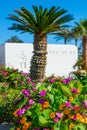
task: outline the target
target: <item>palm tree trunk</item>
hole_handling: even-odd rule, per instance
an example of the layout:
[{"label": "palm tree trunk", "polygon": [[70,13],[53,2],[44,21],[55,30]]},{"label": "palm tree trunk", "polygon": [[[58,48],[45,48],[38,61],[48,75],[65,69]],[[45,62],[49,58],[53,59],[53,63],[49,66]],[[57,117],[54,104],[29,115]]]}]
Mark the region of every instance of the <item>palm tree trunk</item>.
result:
[{"label": "palm tree trunk", "polygon": [[83,69],[87,71],[87,36],[83,36]]},{"label": "palm tree trunk", "polygon": [[33,55],[31,60],[30,75],[31,79],[34,80],[39,80],[44,79],[45,75],[45,69],[47,57],[46,58],[47,50],[47,40],[46,35],[36,35],[35,33],[34,39],[33,50],[34,48]]}]

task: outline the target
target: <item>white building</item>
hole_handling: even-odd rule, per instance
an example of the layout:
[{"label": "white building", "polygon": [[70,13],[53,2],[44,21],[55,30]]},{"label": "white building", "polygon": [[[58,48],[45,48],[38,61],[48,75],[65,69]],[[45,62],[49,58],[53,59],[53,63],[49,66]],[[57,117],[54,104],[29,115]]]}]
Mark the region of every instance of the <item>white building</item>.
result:
[{"label": "white building", "polygon": [[[69,74],[70,72],[74,70],[73,67],[73,66],[76,62],[78,57],[78,48],[74,45],[66,45],[52,44],[48,44],[47,50],[48,50],[47,58],[46,75],[50,75],[52,74],[61,76],[65,76]],[[2,64],[6,66],[7,67],[9,67],[21,70],[25,72],[29,72],[30,65],[30,61],[33,54],[32,53],[33,49],[33,45],[32,44],[14,43],[4,43],[6,44],[1,44],[0,47],[0,64]]]}]

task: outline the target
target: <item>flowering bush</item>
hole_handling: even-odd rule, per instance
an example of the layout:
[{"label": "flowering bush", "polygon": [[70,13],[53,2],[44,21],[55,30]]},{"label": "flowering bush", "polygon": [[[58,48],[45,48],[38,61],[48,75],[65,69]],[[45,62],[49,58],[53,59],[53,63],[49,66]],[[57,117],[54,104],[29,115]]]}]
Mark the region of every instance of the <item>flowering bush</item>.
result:
[{"label": "flowering bush", "polygon": [[18,102],[19,106],[14,112],[13,114],[16,120],[13,128],[10,129],[14,130],[64,130],[86,130],[87,128],[87,93],[83,90],[85,90],[85,86],[82,85],[79,80],[77,80],[69,78],[62,80],[61,82],[57,80],[53,77],[49,78],[43,82],[40,82],[29,86],[29,88],[21,90],[21,100]]},{"label": "flowering bush", "polygon": [[4,68],[2,69],[1,67],[0,72],[0,82],[2,82],[3,84],[3,82],[7,84],[9,84],[9,88],[12,88],[20,90],[24,88],[28,88],[29,86],[30,85],[34,83],[32,82],[31,81],[31,80],[29,76],[29,73],[19,72],[18,70],[9,68]]}]

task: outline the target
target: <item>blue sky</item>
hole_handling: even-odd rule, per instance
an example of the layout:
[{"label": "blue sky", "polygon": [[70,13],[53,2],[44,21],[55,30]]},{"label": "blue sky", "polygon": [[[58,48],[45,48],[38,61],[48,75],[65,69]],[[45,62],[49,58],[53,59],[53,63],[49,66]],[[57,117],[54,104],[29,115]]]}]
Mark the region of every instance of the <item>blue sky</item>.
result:
[{"label": "blue sky", "polygon": [[[51,8],[49,7],[56,6],[56,7],[60,6],[60,7],[65,9],[68,10],[68,13],[73,15],[74,18],[75,19],[68,24],[74,25],[74,21],[80,22],[78,21],[82,19],[87,19],[87,0],[0,0],[0,44],[3,43],[12,36],[16,35],[17,36],[22,40],[27,43],[32,43],[33,41],[33,36],[27,33],[23,34],[20,34],[20,32],[16,32],[11,30],[8,30],[8,26],[9,27],[12,25],[13,21],[9,20],[6,19],[6,16],[7,18],[9,14],[14,14],[14,13],[13,9],[17,9],[20,10],[21,6],[24,6],[25,7],[32,12],[32,5],[38,5],[36,6],[42,5],[44,7]],[[56,41],[54,38],[54,36],[48,36],[48,43],[59,43],[62,41]]]}]

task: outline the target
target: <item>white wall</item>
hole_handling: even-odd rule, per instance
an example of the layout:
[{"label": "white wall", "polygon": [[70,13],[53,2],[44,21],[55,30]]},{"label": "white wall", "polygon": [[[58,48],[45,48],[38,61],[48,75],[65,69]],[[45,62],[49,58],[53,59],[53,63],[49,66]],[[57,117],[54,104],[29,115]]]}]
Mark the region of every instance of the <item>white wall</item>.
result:
[{"label": "white wall", "polygon": [[6,67],[18,68],[19,70],[28,71],[30,67],[30,60],[32,55],[33,47],[32,49],[32,44],[28,44],[18,43],[7,43],[5,44],[6,52],[6,58],[5,56],[6,62]]},{"label": "white wall", "polygon": [[61,76],[65,75],[65,76],[70,73],[70,72],[74,70],[73,67],[73,66],[76,62],[78,57],[78,50],[76,46],[72,45],[61,45],[55,44],[57,45],[50,44],[48,47],[48,57],[47,57],[48,59],[46,71],[47,75],[50,75],[50,73],[55,75],[59,75]]},{"label": "white wall", "polygon": [[[47,50],[48,50],[47,58],[46,75],[50,75],[52,74],[61,76],[66,75],[72,71],[73,71],[73,67],[72,67],[75,63],[77,59],[78,55],[77,47],[73,45],[64,45],[52,44],[48,44]],[[20,70],[24,70],[22,71],[28,72],[30,67],[30,61],[32,56],[33,46],[32,44],[18,43],[6,43],[5,46],[5,57],[6,67],[18,68]]]}]

